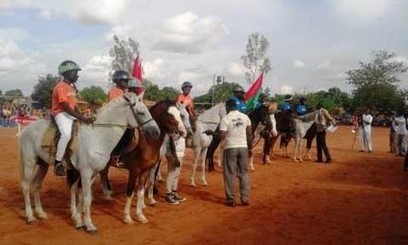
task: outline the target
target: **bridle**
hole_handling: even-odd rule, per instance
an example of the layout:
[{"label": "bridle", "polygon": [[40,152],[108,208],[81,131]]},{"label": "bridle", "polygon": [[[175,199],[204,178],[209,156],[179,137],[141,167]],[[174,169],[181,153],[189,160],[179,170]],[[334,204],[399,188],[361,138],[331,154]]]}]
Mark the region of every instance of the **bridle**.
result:
[{"label": "bridle", "polygon": [[132,112],[138,124],[138,127],[142,127],[146,124],[154,120],[152,117],[146,121],[143,122],[138,115],[133,109],[136,105],[138,103],[134,102],[131,102],[129,98],[126,96],[124,96],[124,98],[128,103],[129,101],[129,105]]}]

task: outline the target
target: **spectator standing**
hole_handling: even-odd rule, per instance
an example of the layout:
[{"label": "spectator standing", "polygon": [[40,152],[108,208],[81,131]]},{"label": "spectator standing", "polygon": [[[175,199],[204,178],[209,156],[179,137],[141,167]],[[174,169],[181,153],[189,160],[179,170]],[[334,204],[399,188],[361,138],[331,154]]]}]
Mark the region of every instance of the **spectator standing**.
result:
[{"label": "spectator standing", "polygon": [[406,154],[406,140],[407,132],[406,123],[407,123],[406,119],[402,110],[399,110],[395,119],[394,124],[394,130],[396,131],[397,137],[397,155],[400,156],[405,156]]},{"label": "spectator standing", "polygon": [[362,115],[361,116],[359,123],[359,130],[360,146],[361,152],[368,151],[370,154],[372,151],[372,147],[371,130],[371,126],[373,119],[372,115],[370,113],[369,109],[365,109]]},{"label": "spectator standing", "polygon": [[223,172],[226,200],[226,204],[232,208],[236,205],[234,193],[234,176],[239,177],[239,183],[241,203],[245,206],[249,205],[249,197],[250,187],[248,171],[248,159],[249,153],[252,149],[252,143],[253,139],[251,127],[251,122],[247,115],[237,110],[236,100],[230,98],[226,103],[226,108],[227,114],[221,119],[220,128],[221,139],[225,140],[223,156]]},{"label": "spectator standing", "polygon": [[323,161],[323,151],[326,158],[325,163],[331,163],[332,159],[326,142],[326,129],[329,124],[335,125],[336,123],[335,121],[330,115],[326,109],[322,107],[321,103],[319,103],[316,108],[317,108],[318,112],[316,115],[315,121],[316,125],[316,138],[317,156],[317,160],[314,162],[322,163]]}]

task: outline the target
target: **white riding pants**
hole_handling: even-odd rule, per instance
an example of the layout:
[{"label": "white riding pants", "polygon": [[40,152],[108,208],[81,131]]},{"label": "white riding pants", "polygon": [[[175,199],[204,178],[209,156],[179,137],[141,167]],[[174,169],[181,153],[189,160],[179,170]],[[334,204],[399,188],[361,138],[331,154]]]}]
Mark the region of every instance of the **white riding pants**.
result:
[{"label": "white riding pants", "polygon": [[56,160],[60,162],[63,158],[68,144],[71,138],[72,126],[75,119],[75,118],[65,112],[62,112],[57,114],[54,118],[59,130],[61,134],[57,147]]}]

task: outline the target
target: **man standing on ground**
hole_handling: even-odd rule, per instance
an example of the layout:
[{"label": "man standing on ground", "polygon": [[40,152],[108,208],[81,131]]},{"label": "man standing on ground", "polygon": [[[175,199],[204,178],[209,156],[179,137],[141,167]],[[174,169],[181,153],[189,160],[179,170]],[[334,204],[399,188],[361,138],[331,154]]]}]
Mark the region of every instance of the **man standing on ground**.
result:
[{"label": "man standing on ground", "polygon": [[247,115],[237,110],[237,105],[235,99],[229,99],[226,103],[227,114],[221,119],[220,128],[221,139],[225,140],[223,158],[223,172],[225,191],[227,201],[226,204],[233,208],[236,204],[234,196],[234,176],[239,177],[239,182],[241,203],[245,206],[249,205],[249,196],[250,188],[248,170],[248,161],[249,151],[251,151],[252,143],[253,139],[251,127],[251,122]]},{"label": "man standing on ground", "polygon": [[326,109],[322,107],[321,103],[319,103],[316,108],[317,108],[318,112],[316,115],[315,121],[316,125],[316,132],[317,130],[316,136],[317,158],[318,159],[314,162],[321,163],[323,162],[323,151],[326,158],[325,163],[331,163],[332,159],[328,148],[326,142],[326,129],[329,124],[335,125],[336,123],[335,121],[330,115]]},{"label": "man standing on ground", "polygon": [[371,126],[373,119],[372,115],[369,113],[369,109],[365,109],[361,117],[360,123],[359,125],[360,147],[362,152],[367,151],[370,153],[372,152],[372,148],[371,131]]}]

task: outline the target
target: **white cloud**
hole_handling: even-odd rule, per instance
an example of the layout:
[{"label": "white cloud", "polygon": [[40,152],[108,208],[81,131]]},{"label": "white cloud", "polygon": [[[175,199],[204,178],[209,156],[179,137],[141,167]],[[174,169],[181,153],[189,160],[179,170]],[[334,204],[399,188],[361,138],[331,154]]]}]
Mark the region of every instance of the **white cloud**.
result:
[{"label": "white cloud", "polygon": [[293,93],[293,89],[292,86],[288,85],[283,85],[280,90],[280,94],[291,94]]},{"label": "white cloud", "polygon": [[160,58],[158,58],[150,62],[143,62],[143,70],[144,74],[143,74],[146,78],[150,78],[154,80],[161,80],[166,76],[163,74],[163,70],[162,68],[164,64],[164,60]]},{"label": "white cloud", "polygon": [[47,20],[51,20],[56,19],[56,14],[52,11],[48,9],[43,9],[38,13],[38,17],[41,19]]},{"label": "white cloud", "polygon": [[31,1],[29,0],[1,0],[0,3],[0,9],[3,8],[7,8],[22,7],[26,7],[30,5]]},{"label": "white cloud", "polygon": [[75,17],[84,23],[115,23],[119,21],[121,16],[125,13],[128,4],[128,0],[117,0],[113,1],[109,0],[77,0],[76,2]]},{"label": "white cloud", "polygon": [[319,69],[329,68],[331,65],[331,63],[328,59],[327,61],[317,64],[316,68]]},{"label": "white cloud", "polygon": [[241,64],[233,62],[231,63],[229,63],[227,70],[230,75],[236,77],[245,77],[245,72],[246,68]]},{"label": "white cloud", "polygon": [[364,20],[372,20],[384,16],[388,8],[389,4],[389,0],[342,0],[338,2],[339,6],[339,10],[341,14],[349,18]]},{"label": "white cloud", "polygon": [[389,60],[399,62],[402,62],[406,64],[404,65],[408,65],[408,58],[406,57],[400,56],[396,56],[398,57],[395,57]]},{"label": "white cloud", "polygon": [[159,41],[155,43],[154,48],[166,51],[180,53],[199,53],[216,45],[220,40],[223,37],[228,33],[227,29],[220,19],[212,16],[208,16],[201,18],[192,12],[186,12],[166,21],[161,29],[161,35],[159,35]]},{"label": "white cloud", "polygon": [[298,59],[297,59],[293,61],[293,64],[294,68],[304,68],[305,66],[304,62]]}]

